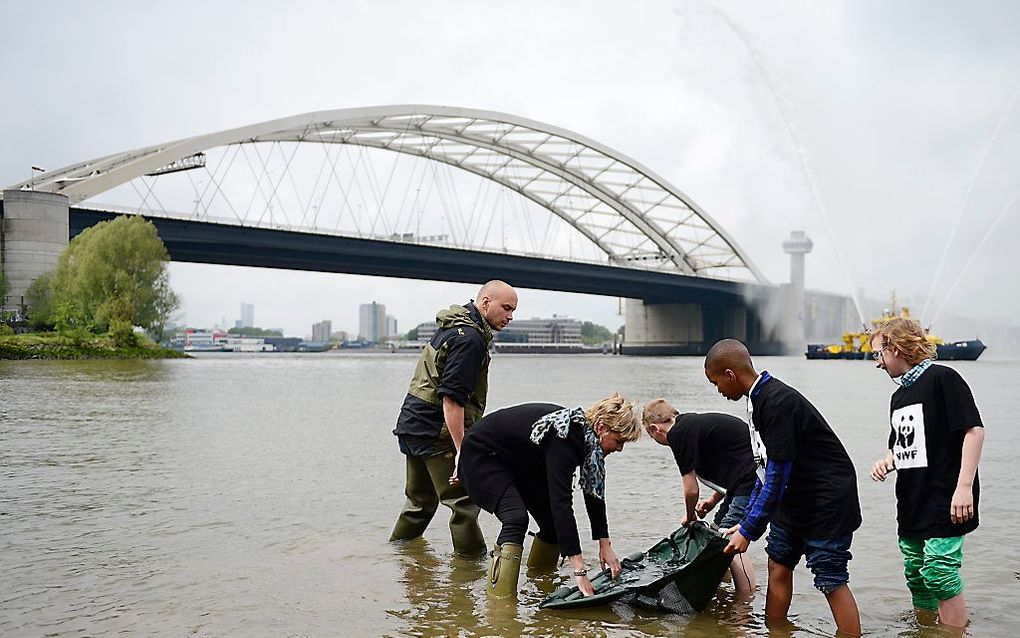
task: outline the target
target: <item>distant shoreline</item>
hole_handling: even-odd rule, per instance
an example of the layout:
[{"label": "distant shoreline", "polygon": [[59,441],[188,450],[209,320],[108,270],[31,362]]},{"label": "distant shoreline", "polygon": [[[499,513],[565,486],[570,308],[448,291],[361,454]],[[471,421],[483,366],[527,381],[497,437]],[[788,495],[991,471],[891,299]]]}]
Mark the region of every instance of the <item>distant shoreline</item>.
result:
[{"label": "distant shoreline", "polygon": [[147,341],[135,346],[117,346],[109,335],[94,336],[80,340],[76,340],[53,333],[27,333],[13,336],[0,336],[0,360],[77,360],[100,359],[159,359],[192,358],[186,354],[169,349]]}]

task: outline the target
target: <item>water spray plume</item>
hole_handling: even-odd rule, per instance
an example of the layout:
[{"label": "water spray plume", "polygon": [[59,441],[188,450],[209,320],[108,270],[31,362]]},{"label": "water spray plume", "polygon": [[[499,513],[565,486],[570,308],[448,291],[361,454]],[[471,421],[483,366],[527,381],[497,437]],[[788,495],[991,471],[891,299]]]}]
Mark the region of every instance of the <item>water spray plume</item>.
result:
[{"label": "water spray plume", "polygon": [[969,207],[970,201],[977,182],[983,172],[987,159],[999,136],[1002,129],[1014,110],[1020,95],[1020,82],[1005,110],[1002,114],[977,165],[965,195],[963,206],[955,220],[946,243],[935,273],[932,278],[930,290],[920,316],[922,323],[927,314],[928,308],[933,298],[935,287],[939,279],[940,274],[960,223]]},{"label": "water spray plume", "polygon": [[943,299],[929,326],[933,325],[937,320],[957,287],[981,251],[984,246],[991,237],[995,229],[1009,211],[1020,198],[1020,192],[1018,190],[1003,208],[989,227],[976,249],[959,274]]},{"label": "water spray plume", "polygon": [[806,147],[801,143],[785,107],[783,98],[774,77],[764,64],[757,50],[753,45],[749,36],[718,6],[709,5],[717,13],[746,48],[751,58],[772,94],[775,103],[788,135],[797,153],[798,159],[810,193],[819,212],[850,294],[862,326],[867,326],[862,307],[857,297],[856,288],[845,264],[834,233],[811,166],[811,157]]}]

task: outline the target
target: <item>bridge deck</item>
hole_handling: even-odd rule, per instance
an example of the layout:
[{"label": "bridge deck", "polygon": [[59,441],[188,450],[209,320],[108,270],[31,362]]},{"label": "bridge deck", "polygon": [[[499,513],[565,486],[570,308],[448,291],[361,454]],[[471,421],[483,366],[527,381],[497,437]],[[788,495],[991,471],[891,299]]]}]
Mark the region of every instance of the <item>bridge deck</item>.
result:
[{"label": "bridge deck", "polygon": [[[150,217],[174,261],[288,269],[471,283],[480,283],[492,279],[503,279],[519,287],[641,299],[649,303],[670,303],[693,302],[743,305],[768,293],[769,287],[728,281],[593,264],[411,244],[154,217]],[[90,226],[116,217],[119,213],[73,207],[69,211],[69,234],[72,238]]]}]

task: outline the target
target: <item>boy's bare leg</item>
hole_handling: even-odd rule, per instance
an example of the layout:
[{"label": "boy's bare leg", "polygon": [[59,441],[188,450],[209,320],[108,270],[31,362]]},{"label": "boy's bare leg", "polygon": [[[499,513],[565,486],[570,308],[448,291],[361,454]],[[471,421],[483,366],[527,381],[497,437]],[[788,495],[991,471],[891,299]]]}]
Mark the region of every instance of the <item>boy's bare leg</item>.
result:
[{"label": "boy's bare leg", "polygon": [[754,567],[749,557],[745,554],[736,554],[731,562],[730,569],[735,592],[739,596],[753,596],[756,588],[756,583]]},{"label": "boy's bare leg", "polygon": [[767,623],[770,619],[779,620],[786,620],[792,599],[793,589],[793,570],[769,558],[768,565],[768,585],[766,595],[765,613]]},{"label": "boy's bare leg", "polygon": [[861,627],[859,611],[856,601],[849,587],[844,584],[826,595],[835,622],[837,626],[837,636],[861,637]]},{"label": "boy's bare leg", "polygon": [[946,600],[938,602],[938,613],[940,624],[946,627],[956,629],[962,631],[966,626],[968,621],[966,603],[963,592]]}]

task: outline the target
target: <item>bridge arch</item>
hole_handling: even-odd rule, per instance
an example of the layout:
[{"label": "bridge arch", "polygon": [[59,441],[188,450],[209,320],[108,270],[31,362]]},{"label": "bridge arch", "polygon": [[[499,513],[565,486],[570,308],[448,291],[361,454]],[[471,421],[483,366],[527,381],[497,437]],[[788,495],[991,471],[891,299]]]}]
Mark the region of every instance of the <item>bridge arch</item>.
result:
[{"label": "bridge arch", "polygon": [[127,182],[210,149],[237,144],[268,142],[306,142],[352,145],[403,153],[451,165],[495,182],[531,200],[568,223],[604,253],[609,264],[671,273],[767,284],[766,278],[725,230],[676,187],[632,158],[573,131],[506,113],[444,106],[396,105],[313,112],[150,146],[77,163],[9,187],[47,191],[66,195],[72,204],[82,202]]}]

